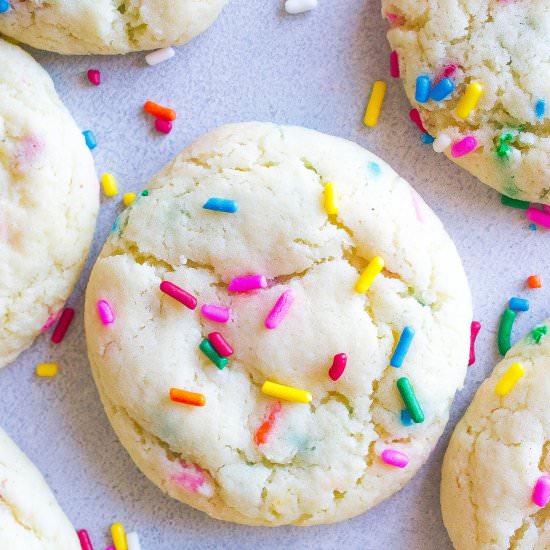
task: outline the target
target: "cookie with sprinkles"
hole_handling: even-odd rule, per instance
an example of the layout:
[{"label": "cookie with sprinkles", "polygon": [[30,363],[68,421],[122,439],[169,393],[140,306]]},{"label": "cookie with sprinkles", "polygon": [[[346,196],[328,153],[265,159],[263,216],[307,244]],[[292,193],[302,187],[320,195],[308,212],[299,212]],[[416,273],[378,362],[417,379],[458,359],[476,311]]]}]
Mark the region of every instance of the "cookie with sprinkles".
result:
[{"label": "cookie with sprinkles", "polygon": [[550,67],[549,17],[548,4],[545,0],[526,1],[478,0],[470,2],[455,0],[382,0],[382,9],[391,26],[388,37],[392,50],[392,74],[400,75],[413,108],[411,116],[423,131],[432,137],[434,151],[440,152],[504,195],[519,200],[550,204],[550,138],[548,118],[550,101],[550,81],[546,76]]},{"label": "cookie with sprinkles", "polygon": [[[83,135],[61,102],[47,73],[22,49],[0,40],[0,80],[3,84],[0,88],[0,367],[6,365],[31,344],[36,336],[52,327],[63,313],[63,307],[79,275],[92,240],[99,201],[99,188],[92,157]],[[58,328],[53,341],[61,342],[64,332]],[[65,331],[70,323],[66,313],[61,322]]]},{"label": "cookie with sprinkles", "polygon": [[465,415],[455,429],[444,459],[441,486],[441,503],[444,521],[456,550],[523,549],[550,549],[550,518],[548,514],[550,499],[550,413],[548,405],[550,390],[548,371],[550,364],[550,318],[536,327],[510,350],[479,389]]},{"label": "cookie with sprinkles", "polygon": [[[90,363],[105,409],[121,441],[143,473],[171,496],[220,519],[255,525],[310,525],[337,521],[357,515],[399,490],[426,460],[444,428],[455,392],[462,386],[468,361],[472,315],[469,289],[459,256],[443,225],[412,188],[383,161],[354,143],[302,128],[250,123],[226,126],[205,135],[178,155],[122,214],[93,269],[86,295],[85,321]],[[113,322],[104,324],[101,312],[107,303]]]}]

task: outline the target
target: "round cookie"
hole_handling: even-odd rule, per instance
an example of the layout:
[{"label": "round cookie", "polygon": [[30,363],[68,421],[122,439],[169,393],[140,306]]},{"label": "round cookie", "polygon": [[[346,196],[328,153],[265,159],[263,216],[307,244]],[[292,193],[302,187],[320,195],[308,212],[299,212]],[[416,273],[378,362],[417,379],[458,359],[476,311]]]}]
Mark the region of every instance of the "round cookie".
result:
[{"label": "round cookie", "polygon": [[[532,501],[533,491],[538,479],[550,473],[550,411],[548,405],[550,398],[550,381],[548,375],[550,364],[550,318],[513,347],[496,367],[491,375],[480,387],[464,417],[458,424],[452,436],[443,464],[441,488],[441,504],[444,521],[456,550],[522,549],[543,550],[550,548],[550,506],[540,507]],[[520,363],[525,373],[506,395],[500,397],[496,390],[498,381],[514,363]]]},{"label": "round cookie", "polygon": [[[548,116],[550,104],[550,43],[547,38],[550,27],[550,14],[546,0],[518,1],[481,0],[466,2],[455,0],[382,0],[383,13],[391,23],[388,38],[392,48],[396,53],[407,96],[418,111],[426,131],[435,138],[434,149],[443,150],[448,157],[499,192],[515,199],[550,204],[550,124]],[[470,85],[469,93],[476,93],[477,83],[482,86],[482,94],[475,108],[469,112],[475,103],[458,105]],[[427,77],[432,88],[440,86],[427,101],[421,85],[416,101],[416,86],[418,77]]]},{"label": "round cookie", "polygon": [[166,47],[185,43],[204,31],[214,22],[227,0],[143,0],[139,2],[132,1],[92,0],[56,0],[46,3],[41,0],[10,0],[11,9],[0,16],[0,32],[12,38],[35,47],[64,54],[118,54]]},{"label": "round cookie", "polygon": [[[260,525],[331,523],[360,514],[401,488],[425,461],[447,422],[450,404],[466,373],[471,307],[468,284],[456,250],[440,222],[409,185],[379,158],[353,143],[302,128],[250,123],[226,126],[205,135],[182,152],[152,180],[146,191],[121,215],[94,268],[87,289],[85,319],[89,356],[103,404],[118,436],[138,466],[158,486],[173,497],[223,520]],[[198,347],[211,332],[220,332],[235,349],[226,367],[220,370]],[[408,378],[425,415],[425,422],[409,423],[396,383],[399,378]],[[311,403],[275,399],[261,391],[266,380],[312,393]],[[388,366],[393,349],[406,325],[416,331],[401,368]],[[379,255],[387,265],[364,294],[354,290],[360,274]],[[199,304],[193,311],[159,290],[161,281],[172,282],[197,298]],[[203,394],[207,403],[200,408],[170,400],[171,388]],[[265,288],[239,293],[232,279],[258,274],[267,277]],[[293,302],[267,329],[266,318],[281,295],[291,291]],[[230,320],[216,323],[200,313],[205,304],[230,308]],[[325,213],[323,195],[329,182],[335,186],[339,207],[338,215]],[[202,208],[213,197],[237,201],[234,214]],[[405,469],[389,465],[380,460],[385,450],[402,452],[410,462]],[[347,354],[347,365],[339,380],[328,377],[334,355]],[[213,360],[224,367],[218,355]]]},{"label": "round cookie", "polygon": [[0,367],[7,364],[32,343],[41,330],[50,326],[70,293],[84,263],[93,235],[98,205],[99,190],[92,158],[82,134],[56,94],[52,81],[44,70],[27,54],[19,48],[0,40],[0,203]]},{"label": "round cookie", "polygon": [[0,428],[0,548],[7,550],[79,550],[80,546],[75,531],[56,501],[54,496],[38,470],[7,435]]}]

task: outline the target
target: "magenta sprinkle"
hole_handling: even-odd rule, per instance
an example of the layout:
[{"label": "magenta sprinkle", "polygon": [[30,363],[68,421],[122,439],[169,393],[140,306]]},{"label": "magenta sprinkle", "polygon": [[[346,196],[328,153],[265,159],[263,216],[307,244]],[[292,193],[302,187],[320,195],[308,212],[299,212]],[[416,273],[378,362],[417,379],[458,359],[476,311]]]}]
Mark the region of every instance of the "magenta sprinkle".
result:
[{"label": "magenta sprinkle", "polygon": [[273,329],[277,328],[287,314],[294,301],[295,297],[294,293],[291,288],[281,294],[277,301],[265,320],[265,327],[268,329]]},{"label": "magenta sprinkle", "polygon": [[391,52],[390,57],[390,73],[393,78],[398,78],[400,77],[400,73],[399,60],[397,50],[396,52],[395,50]]},{"label": "magenta sprinkle", "polygon": [[171,121],[168,121],[160,119],[156,119],[155,122],[155,128],[158,132],[166,134],[168,134],[172,131],[173,125]]},{"label": "magenta sprinkle", "polygon": [[232,347],[223,336],[218,332],[212,332],[208,334],[208,339],[215,350],[221,357],[228,357],[232,355],[234,351]]},{"label": "magenta sprinkle", "polygon": [[88,533],[85,529],[83,529],[78,531],[77,530],[77,534],[82,550],[94,550]]},{"label": "magenta sprinkle", "polygon": [[112,324],[115,320],[115,315],[111,306],[106,300],[99,300],[97,303],[97,308],[100,319],[103,325],[107,325]]},{"label": "magenta sprinkle", "polygon": [[347,356],[345,353],[341,353],[334,356],[332,365],[328,372],[329,376],[333,381],[337,381],[343,374],[347,364]]},{"label": "magenta sprinkle", "polygon": [[471,324],[471,331],[470,350],[468,367],[474,364],[476,359],[475,354],[475,342],[481,327],[480,323],[474,320]]},{"label": "magenta sprinkle", "polygon": [[211,304],[204,304],[201,308],[201,314],[206,318],[212,321],[220,323],[226,323],[230,318],[231,310],[228,308]]},{"label": "magenta sprinkle", "polygon": [[409,112],[409,117],[411,121],[415,123],[420,130],[424,134],[428,133],[424,126],[423,125],[419,111],[415,108]]},{"label": "magenta sprinkle", "polygon": [[171,282],[167,281],[162,281],[160,285],[160,290],[193,311],[197,305],[197,299],[193,295]]},{"label": "magenta sprinkle", "polygon": [[407,466],[409,462],[409,458],[406,454],[399,451],[394,450],[390,449],[385,449],[381,455],[383,462],[389,465],[394,466],[399,468],[403,468]]},{"label": "magenta sprinkle", "polygon": [[478,145],[477,140],[474,136],[467,136],[459,141],[454,143],[451,148],[451,156],[454,158],[458,158],[464,156],[468,154],[476,149]]},{"label": "magenta sprinkle", "polygon": [[90,83],[98,87],[101,83],[101,74],[99,70],[90,69],[87,73],[87,77]]},{"label": "magenta sprinkle", "polygon": [[545,227],[550,228],[550,213],[537,209],[533,207],[528,207],[526,214],[528,220],[535,222],[535,223]]},{"label": "magenta sprinkle", "polygon": [[545,475],[538,478],[532,493],[532,500],[534,504],[540,507],[545,507],[550,501],[550,476]]},{"label": "magenta sprinkle", "polygon": [[265,276],[261,275],[252,275],[250,276],[242,277],[233,279],[228,286],[228,292],[247,292],[253,290],[267,288],[267,281]]}]

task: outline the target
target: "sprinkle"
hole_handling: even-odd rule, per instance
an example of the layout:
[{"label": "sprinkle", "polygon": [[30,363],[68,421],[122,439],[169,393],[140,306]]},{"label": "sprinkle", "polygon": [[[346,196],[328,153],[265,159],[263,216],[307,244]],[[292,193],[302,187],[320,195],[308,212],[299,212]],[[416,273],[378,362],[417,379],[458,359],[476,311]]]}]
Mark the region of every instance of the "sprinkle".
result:
[{"label": "sprinkle", "polygon": [[282,293],[265,319],[265,327],[271,330],[277,328],[287,314],[295,299],[294,293],[292,289],[288,289]]},{"label": "sprinkle", "polygon": [[476,359],[475,354],[475,343],[479,332],[481,328],[481,324],[476,321],[472,321],[471,326],[470,350],[468,366],[474,365]]},{"label": "sprinkle", "polygon": [[87,147],[91,150],[95,149],[97,146],[97,140],[93,131],[90,130],[86,130],[82,132],[83,136],[84,136]]},{"label": "sprinkle", "polygon": [[203,209],[211,210],[220,212],[229,213],[233,213],[237,212],[238,208],[237,202],[234,200],[225,199],[221,198],[209,198],[203,206]]},{"label": "sprinkle", "polygon": [[532,497],[532,502],[536,505],[542,508],[546,506],[550,501],[550,476],[545,475],[538,478],[533,490]]},{"label": "sprinkle", "polygon": [[531,288],[541,288],[542,286],[542,279],[540,275],[532,275],[528,277],[527,282],[528,286]]},{"label": "sprinkle", "polygon": [[254,440],[257,446],[264,444],[266,442],[268,434],[270,433],[273,428],[275,421],[281,410],[281,404],[278,400],[271,405],[268,413],[254,435]]},{"label": "sprinkle", "polygon": [[483,92],[483,86],[478,82],[472,82],[467,87],[463,95],[460,99],[456,108],[456,113],[459,118],[466,119],[476,107]]},{"label": "sprinkle", "polygon": [[437,101],[441,101],[447,98],[454,91],[455,85],[453,81],[449,78],[443,78],[431,91],[430,96],[432,100]]},{"label": "sprinkle", "polygon": [[175,50],[171,47],[167,47],[165,48],[159,49],[150,53],[145,56],[145,60],[148,65],[154,66],[170,59],[175,56]]},{"label": "sprinkle", "polygon": [[197,307],[197,299],[191,294],[179,287],[173,283],[168,281],[162,281],[160,284],[160,290],[164,293],[171,297],[185,306],[190,309],[193,310]]},{"label": "sprinkle", "polygon": [[400,74],[399,59],[397,51],[395,51],[395,50],[391,52],[390,57],[390,73],[391,77],[395,78],[399,78]]},{"label": "sprinkle", "polygon": [[199,348],[210,360],[219,370],[223,370],[228,364],[228,359],[220,356],[213,346],[211,342],[207,339],[203,339],[200,344]]},{"label": "sprinkle", "polygon": [[529,223],[529,228],[531,231],[535,231],[537,230],[537,226],[533,223],[531,223],[530,225]]},{"label": "sprinkle", "polygon": [[127,540],[128,550],[141,550],[141,547],[138,535],[136,532],[132,532],[127,534]]},{"label": "sprinkle", "polygon": [[431,82],[429,77],[425,75],[422,75],[416,78],[415,100],[419,103],[424,103],[428,101],[430,93]]},{"label": "sprinkle", "polygon": [[97,308],[100,319],[103,325],[107,325],[112,324],[115,320],[115,315],[111,306],[106,300],[99,300],[97,303]]},{"label": "sprinkle", "polygon": [[509,307],[511,310],[524,312],[529,310],[529,301],[526,299],[524,299],[516,297],[512,297],[509,301]]},{"label": "sprinkle", "polygon": [[390,361],[390,365],[397,368],[401,367],[415,335],[415,332],[413,328],[409,326],[405,326],[401,334],[398,342]]},{"label": "sprinkle", "polygon": [[223,336],[218,332],[212,332],[208,334],[208,339],[217,353],[222,357],[227,357],[231,356],[234,352],[232,347]]},{"label": "sprinkle", "polygon": [[355,286],[355,291],[359,293],[365,293],[369,289],[377,275],[381,272],[384,267],[384,260],[379,256],[377,256],[371,260],[368,265],[365,269],[361,274]]},{"label": "sprinkle", "polygon": [[366,110],[364,118],[364,124],[369,127],[376,127],[386,91],[386,83],[382,81],[374,82],[370,98]]},{"label": "sprinkle", "polygon": [[427,132],[422,122],[420,114],[418,110],[419,109],[414,108],[409,111],[409,117],[412,122],[414,122],[422,133],[427,133]]},{"label": "sprinkle", "polygon": [[514,387],[517,383],[525,374],[525,370],[522,364],[518,362],[516,362],[504,373],[496,385],[495,390],[498,395],[502,397],[506,396]]},{"label": "sprinkle", "polygon": [[87,71],[87,77],[90,83],[98,87],[101,83],[101,74],[99,70],[91,69]]},{"label": "sprinkle", "polygon": [[435,139],[433,143],[433,148],[436,153],[441,153],[445,151],[451,145],[452,141],[450,137],[446,134],[440,133]]},{"label": "sprinkle", "polygon": [[536,344],[540,344],[541,341],[543,337],[547,335],[548,331],[548,329],[546,325],[543,325],[536,327],[530,332],[531,336]]},{"label": "sprinkle", "polygon": [[195,406],[204,406],[206,402],[205,396],[203,394],[197,393],[175,388],[170,388],[170,399],[175,402]]},{"label": "sprinkle", "polygon": [[323,189],[324,201],[324,209],[328,215],[338,215],[338,201],[337,192],[336,188],[333,183],[327,183]]},{"label": "sprinkle", "polygon": [[80,544],[82,550],[93,550],[93,546],[90,539],[88,532],[84,529],[77,531],[77,534]]},{"label": "sprinkle", "polygon": [[54,314],[49,314],[48,318],[42,327],[41,326],[40,332],[43,333],[45,332],[55,324],[61,316],[62,310],[60,309]]},{"label": "sprinkle", "polygon": [[75,311],[73,308],[64,308],[62,313],[56,326],[52,334],[51,338],[51,342],[57,344],[61,343],[64,338],[69,327],[73,319]]},{"label": "sprinkle", "polygon": [[332,365],[328,372],[329,376],[333,381],[337,381],[343,374],[347,364],[347,355],[344,353],[339,353],[334,356],[333,360]]},{"label": "sprinkle", "polygon": [[172,121],[176,119],[176,112],[170,108],[164,107],[151,101],[147,101],[143,106],[144,111],[150,114],[159,119],[168,121]]},{"label": "sprinkle", "polygon": [[172,122],[158,118],[155,121],[155,128],[159,133],[168,134],[172,131],[173,127],[173,126]]},{"label": "sprinkle", "polygon": [[105,549],[106,550],[117,550],[112,546],[110,546]]},{"label": "sprinkle", "polygon": [[499,327],[498,334],[498,346],[500,354],[504,356],[508,352],[511,347],[510,339],[511,337],[512,327],[516,317],[516,313],[510,309],[506,309],[502,315]]},{"label": "sprinkle", "polygon": [[309,392],[269,381],[265,381],[261,389],[264,394],[280,399],[292,402],[308,404],[312,400],[312,396]]},{"label": "sprinkle", "polygon": [[102,185],[104,194],[108,197],[112,197],[117,195],[118,191],[116,181],[112,174],[104,174],[101,178]]},{"label": "sprinkle", "polygon": [[111,533],[114,545],[116,550],[128,550],[127,542],[126,537],[125,531],[123,525],[119,523],[114,523],[111,527]]},{"label": "sprinkle", "polygon": [[214,495],[214,489],[207,479],[207,472],[197,464],[189,464],[183,461],[180,461],[180,465],[183,470],[170,478],[187,491],[199,494],[208,498]]},{"label": "sprinkle", "polygon": [[387,464],[393,466],[400,468],[403,468],[407,466],[409,462],[408,456],[404,453],[395,450],[389,449],[385,449],[381,454],[382,461]]},{"label": "sprinkle", "polygon": [[317,0],[286,0],[285,5],[285,9],[287,13],[292,15],[297,14],[303,13],[311,10],[317,7]]},{"label": "sprinkle", "polygon": [[408,378],[402,377],[397,380],[397,387],[407,410],[414,423],[421,423],[425,420],[424,414]]},{"label": "sprinkle", "polygon": [[456,64],[449,64],[444,67],[442,74],[442,77],[445,78],[451,77],[456,71],[458,67]]},{"label": "sprinkle", "polygon": [[225,323],[229,320],[230,316],[230,309],[225,307],[211,304],[204,304],[201,308],[201,314],[206,318],[212,321],[220,323]]},{"label": "sprinkle", "polygon": [[41,377],[55,377],[58,372],[58,365],[54,363],[39,363],[36,368],[36,374]]},{"label": "sprinkle", "polygon": [[544,99],[538,99],[535,105],[535,114],[538,119],[543,118],[546,112],[546,103]]},{"label": "sprinkle", "polygon": [[477,139],[473,136],[466,136],[461,140],[453,144],[451,148],[451,156],[454,158],[458,158],[464,156],[469,153],[473,151],[477,148],[478,144]]},{"label": "sprinkle", "polygon": [[129,192],[124,194],[122,199],[125,206],[128,206],[134,202],[136,198],[136,195],[133,193]]},{"label": "sprinkle", "polygon": [[407,409],[402,409],[400,413],[400,417],[401,423],[405,426],[411,426],[414,424]]},{"label": "sprinkle", "polygon": [[522,209],[526,209],[528,208],[530,203],[528,201],[524,201],[516,199],[514,199],[505,195],[501,195],[501,202],[502,204],[513,208]]},{"label": "sprinkle", "polygon": [[429,145],[434,143],[435,139],[434,137],[427,133],[426,133],[422,135],[421,138],[422,143]]},{"label": "sprinkle", "polygon": [[253,290],[267,288],[267,281],[264,275],[258,275],[249,276],[234,278],[228,286],[228,292],[247,292]]},{"label": "sprinkle", "polygon": [[527,210],[527,219],[545,227],[550,229],[550,213],[545,212],[537,209],[533,207],[529,207]]},{"label": "sprinkle", "polygon": [[143,190],[140,194],[140,195],[145,197],[149,196],[149,191],[147,190]]}]

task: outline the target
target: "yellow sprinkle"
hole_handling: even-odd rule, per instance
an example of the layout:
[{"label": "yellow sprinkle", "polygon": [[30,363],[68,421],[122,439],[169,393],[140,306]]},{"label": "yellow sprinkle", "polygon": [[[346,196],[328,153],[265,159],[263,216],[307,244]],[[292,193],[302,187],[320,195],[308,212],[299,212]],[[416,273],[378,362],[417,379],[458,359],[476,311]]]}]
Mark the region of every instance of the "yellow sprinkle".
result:
[{"label": "yellow sprinkle", "polygon": [[459,101],[456,110],[457,116],[463,119],[467,118],[475,108],[483,92],[483,86],[478,82],[473,82],[467,86],[464,94]]},{"label": "yellow sprinkle", "polygon": [[56,376],[58,372],[58,368],[57,364],[53,363],[42,363],[37,365],[36,370],[36,374],[41,377],[52,377]]},{"label": "yellow sprinkle", "polygon": [[524,376],[525,370],[521,363],[516,362],[505,372],[496,385],[495,390],[498,395],[503,397],[507,395],[514,387],[520,379]]},{"label": "yellow sprinkle", "polygon": [[361,293],[365,293],[369,289],[377,275],[381,272],[384,267],[384,261],[379,255],[370,261],[368,265],[365,269],[361,274],[355,286],[356,292]]},{"label": "yellow sprinkle", "polygon": [[312,400],[312,396],[309,392],[269,381],[265,381],[262,387],[262,392],[267,395],[280,399],[293,402],[304,403],[308,403]]},{"label": "yellow sprinkle", "polygon": [[127,540],[124,528],[122,524],[118,523],[114,523],[111,527],[111,533],[114,545],[116,550],[128,550]]},{"label": "yellow sprinkle", "polygon": [[118,194],[118,191],[115,179],[112,174],[105,174],[101,177],[101,181],[103,188],[104,194],[108,197],[112,197]]},{"label": "yellow sprinkle", "polygon": [[338,201],[337,192],[336,188],[333,183],[327,183],[324,188],[324,206],[325,210],[328,215],[338,215]]},{"label": "yellow sprinkle", "polygon": [[123,204],[124,202],[125,206],[128,206],[133,203],[136,198],[136,196],[134,193],[128,192],[123,195]]},{"label": "yellow sprinkle", "polygon": [[365,125],[369,127],[373,127],[377,125],[378,120],[385,94],[386,90],[386,83],[382,81],[376,81],[373,86],[371,95],[367,107],[364,118]]}]

